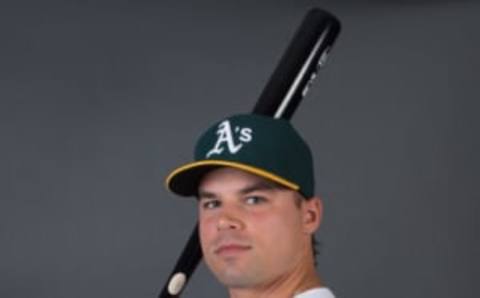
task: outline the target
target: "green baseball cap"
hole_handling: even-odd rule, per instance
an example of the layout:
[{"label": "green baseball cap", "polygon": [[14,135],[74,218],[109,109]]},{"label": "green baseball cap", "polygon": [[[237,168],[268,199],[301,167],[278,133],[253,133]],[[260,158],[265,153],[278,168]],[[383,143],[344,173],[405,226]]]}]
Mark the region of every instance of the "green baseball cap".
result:
[{"label": "green baseball cap", "polygon": [[275,182],[283,186],[299,192],[308,199],[314,195],[314,178],[312,154],[307,144],[293,127],[289,121],[282,119],[275,119],[270,117],[252,114],[241,114],[226,118],[216,123],[201,136],[196,144],[194,156],[195,161],[181,166],[173,170],[166,178],[166,186],[172,192],[182,196],[196,196],[200,181],[207,172],[218,167],[231,167],[251,173]]}]

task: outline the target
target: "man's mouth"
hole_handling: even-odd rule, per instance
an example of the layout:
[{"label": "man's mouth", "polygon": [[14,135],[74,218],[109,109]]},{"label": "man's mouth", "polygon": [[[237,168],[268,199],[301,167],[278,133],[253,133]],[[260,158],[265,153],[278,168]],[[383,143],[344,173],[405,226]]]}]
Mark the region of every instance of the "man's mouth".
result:
[{"label": "man's mouth", "polygon": [[215,254],[222,256],[228,256],[235,255],[241,253],[242,253],[251,249],[251,247],[247,245],[235,244],[226,244],[220,246],[216,249],[215,250]]}]

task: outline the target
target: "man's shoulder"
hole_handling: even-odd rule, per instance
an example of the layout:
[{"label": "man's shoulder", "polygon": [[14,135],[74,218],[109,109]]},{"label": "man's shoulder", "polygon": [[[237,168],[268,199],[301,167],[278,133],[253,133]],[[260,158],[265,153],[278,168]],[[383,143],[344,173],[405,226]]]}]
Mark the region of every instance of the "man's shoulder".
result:
[{"label": "man's shoulder", "polygon": [[322,288],[314,288],[301,293],[294,296],[294,298],[335,298],[335,297],[331,291],[331,290],[325,287],[320,287]]}]

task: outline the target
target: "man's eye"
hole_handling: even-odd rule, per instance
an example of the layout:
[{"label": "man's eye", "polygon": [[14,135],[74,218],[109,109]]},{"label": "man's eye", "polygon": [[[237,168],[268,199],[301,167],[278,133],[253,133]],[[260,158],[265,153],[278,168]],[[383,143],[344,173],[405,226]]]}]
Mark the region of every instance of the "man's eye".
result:
[{"label": "man's eye", "polygon": [[208,200],[210,201],[206,201],[202,203],[202,208],[205,209],[212,209],[216,208],[220,206],[220,202],[217,200]]},{"label": "man's eye", "polygon": [[246,203],[250,205],[257,205],[261,203],[265,202],[265,198],[257,196],[251,196],[246,198]]}]

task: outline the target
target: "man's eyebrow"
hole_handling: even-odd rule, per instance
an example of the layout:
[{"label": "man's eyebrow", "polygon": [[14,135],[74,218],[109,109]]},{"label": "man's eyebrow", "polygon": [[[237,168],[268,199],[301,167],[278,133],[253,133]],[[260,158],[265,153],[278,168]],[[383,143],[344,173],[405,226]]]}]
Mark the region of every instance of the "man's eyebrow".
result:
[{"label": "man's eyebrow", "polygon": [[277,184],[266,181],[260,181],[255,183],[240,190],[239,191],[240,194],[247,194],[256,191],[263,191],[268,190],[266,191],[273,190],[278,190],[282,189],[282,186],[277,185]]},{"label": "man's eyebrow", "polygon": [[213,199],[217,197],[214,193],[203,190],[199,190],[197,196],[197,200],[206,199]]},{"label": "man's eyebrow", "polygon": [[[266,181],[258,181],[239,190],[238,192],[240,195],[244,195],[255,191],[264,191],[281,190],[286,188],[282,186],[272,182]],[[200,189],[198,192],[197,196],[197,200],[208,199],[215,199],[218,197],[215,193],[205,190]]]}]

